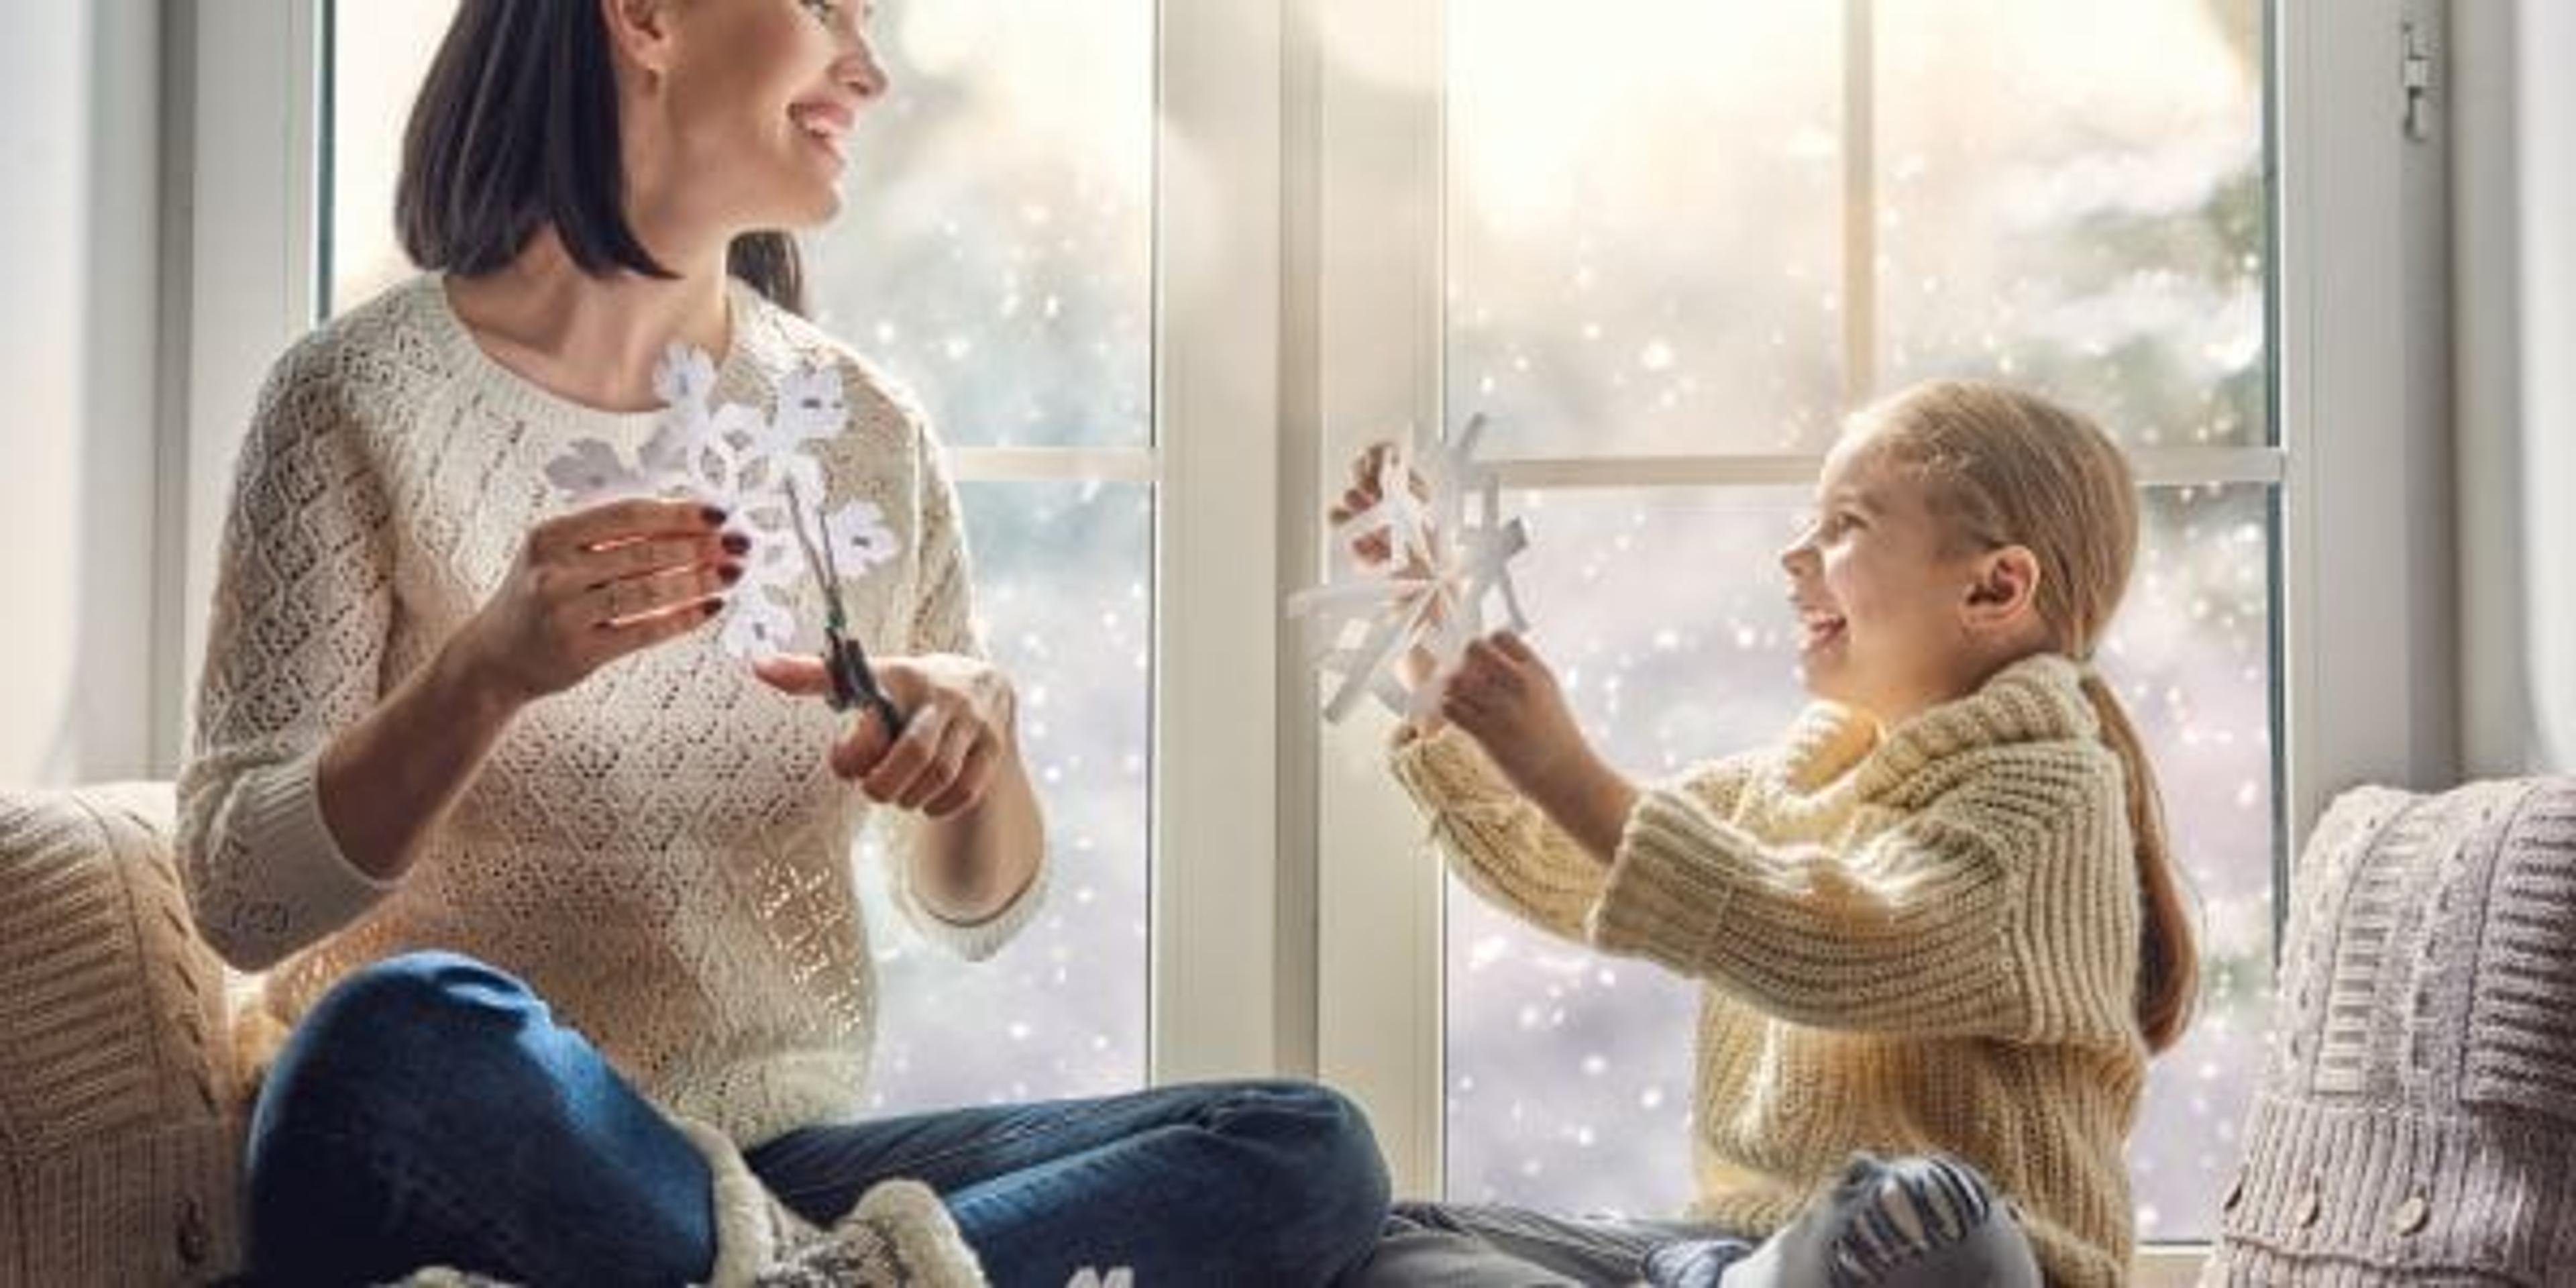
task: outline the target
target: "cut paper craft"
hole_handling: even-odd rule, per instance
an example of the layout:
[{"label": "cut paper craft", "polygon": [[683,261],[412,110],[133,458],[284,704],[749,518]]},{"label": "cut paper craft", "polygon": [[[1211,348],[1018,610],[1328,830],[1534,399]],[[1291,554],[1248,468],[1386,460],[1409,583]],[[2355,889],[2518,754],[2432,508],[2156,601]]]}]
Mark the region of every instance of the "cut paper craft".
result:
[{"label": "cut paper craft", "polygon": [[[563,501],[576,508],[636,496],[686,496],[722,506],[753,545],[742,560],[745,575],[730,594],[719,633],[720,647],[736,657],[757,658],[788,651],[797,625],[793,606],[808,571],[795,546],[783,489],[791,483],[809,498],[825,496],[824,469],[808,445],[841,432],[848,418],[840,376],[829,367],[805,365],[780,381],[775,406],[769,416],[739,404],[712,405],[718,367],[704,351],[674,343],[656,366],[653,388],[665,404],[652,433],[629,460],[614,444],[593,438],[575,441],[543,470]],[[860,499],[826,513],[822,526],[845,582],[896,556],[899,541],[879,506]]]},{"label": "cut paper craft", "polygon": [[[1499,478],[1473,459],[1486,419],[1478,414],[1447,441],[1391,452],[1381,466],[1378,503],[1334,527],[1333,565],[1325,584],[1290,596],[1287,612],[1303,621],[1309,663],[1339,679],[1325,705],[1326,718],[1339,723],[1369,695],[1400,717],[1422,717],[1437,707],[1438,679],[1453,669],[1469,642],[1487,630],[1487,602],[1499,598],[1505,622],[1516,632],[1528,627],[1510,578],[1509,563],[1529,545],[1524,521],[1501,517]],[[1419,645],[1437,662],[1431,681],[1411,688],[1395,664]],[[1391,555],[1380,565],[1363,563],[1352,546],[1371,535],[1383,535]]]}]

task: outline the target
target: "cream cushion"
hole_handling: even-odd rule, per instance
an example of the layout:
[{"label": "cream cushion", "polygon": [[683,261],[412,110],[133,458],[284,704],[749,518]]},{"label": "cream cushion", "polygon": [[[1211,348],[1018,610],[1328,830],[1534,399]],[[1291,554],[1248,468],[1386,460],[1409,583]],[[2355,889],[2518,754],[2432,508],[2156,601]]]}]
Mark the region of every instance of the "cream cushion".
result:
[{"label": "cream cushion", "polygon": [[132,784],[68,791],[0,792],[0,1288],[204,1283],[238,1269],[237,1180],[248,1096],[232,1057],[227,971],[194,933],[171,859],[172,792],[167,784]]}]

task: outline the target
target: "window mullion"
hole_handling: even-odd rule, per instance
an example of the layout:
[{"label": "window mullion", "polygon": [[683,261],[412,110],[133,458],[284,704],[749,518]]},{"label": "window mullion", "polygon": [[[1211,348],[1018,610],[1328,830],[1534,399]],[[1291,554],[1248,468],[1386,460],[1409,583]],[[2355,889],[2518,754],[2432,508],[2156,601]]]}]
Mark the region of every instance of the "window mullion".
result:
[{"label": "window mullion", "polygon": [[1245,681],[1274,674],[1277,650],[1278,363],[1281,19],[1276,5],[1260,0],[1193,0],[1160,6],[1155,232],[1157,349],[1154,393],[1159,481],[1156,532],[1150,1067],[1155,1082],[1274,1073],[1279,1066],[1276,933],[1277,706],[1274,686]]},{"label": "window mullion", "polygon": [[1858,410],[1876,396],[1878,345],[1874,14],[1876,0],[1845,0],[1842,61],[1843,107],[1843,307],[1844,411]]},{"label": "window mullion", "polygon": [[193,137],[172,144],[188,148],[189,214],[184,474],[185,506],[178,659],[186,666],[201,656],[232,463],[251,417],[257,389],[273,359],[315,322],[322,0],[245,0],[220,8],[180,5],[193,64]]},{"label": "window mullion", "polygon": [[[1336,489],[1352,455],[1368,442],[1433,428],[1441,422],[1444,3],[1386,4],[1381,0],[1315,0],[1319,47],[1318,410],[1320,487]],[[1319,1074],[1365,1104],[1401,1194],[1435,1196],[1441,1189],[1443,1080],[1442,879],[1439,863],[1421,851],[1421,825],[1385,767],[1386,720],[1373,710],[1317,733],[1317,1062]],[[1297,502],[1320,508],[1318,495]]]}]

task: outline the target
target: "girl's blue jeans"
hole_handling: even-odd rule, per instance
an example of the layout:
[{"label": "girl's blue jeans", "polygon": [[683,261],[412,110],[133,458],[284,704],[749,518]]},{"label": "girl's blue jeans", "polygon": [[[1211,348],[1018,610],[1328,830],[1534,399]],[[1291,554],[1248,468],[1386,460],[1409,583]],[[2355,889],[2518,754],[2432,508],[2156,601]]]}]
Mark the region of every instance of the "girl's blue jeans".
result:
[{"label": "girl's blue jeans", "polygon": [[[308,1014],[268,1074],[250,1128],[246,1209],[252,1278],[263,1285],[358,1284],[398,1278],[423,1265],[445,1265],[531,1285],[668,1285],[703,1281],[715,1260],[710,1171],[686,1139],[517,979],[468,957],[422,952],[356,971]],[[1262,1082],[1181,1086],[1109,1098],[943,1112],[798,1130],[747,1152],[751,1169],[792,1209],[826,1227],[878,1180],[908,1176],[939,1192],[996,1285],[1061,1287],[1082,1268],[1133,1267],[1139,1283],[1321,1284],[1368,1253],[1387,1213],[1387,1178],[1365,1118],[1339,1094],[1309,1084]]]}]

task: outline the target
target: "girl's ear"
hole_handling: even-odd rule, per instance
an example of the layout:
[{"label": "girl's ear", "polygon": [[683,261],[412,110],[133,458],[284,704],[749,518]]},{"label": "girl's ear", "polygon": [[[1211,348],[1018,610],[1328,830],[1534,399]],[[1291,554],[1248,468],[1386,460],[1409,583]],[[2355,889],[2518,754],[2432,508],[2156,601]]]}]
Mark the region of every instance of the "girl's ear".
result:
[{"label": "girl's ear", "polygon": [[669,7],[665,0],[597,0],[610,45],[622,56],[621,60],[657,76],[668,69],[670,40]]},{"label": "girl's ear", "polygon": [[2037,611],[2036,599],[2041,573],[2037,558],[2026,546],[2008,545],[1979,556],[1975,577],[1968,590],[1964,608],[1971,623],[1980,626],[2007,626]]}]

